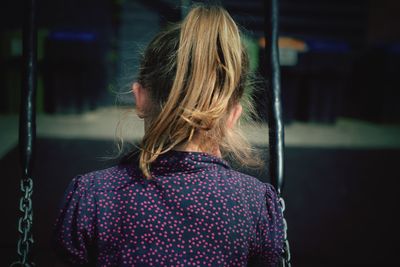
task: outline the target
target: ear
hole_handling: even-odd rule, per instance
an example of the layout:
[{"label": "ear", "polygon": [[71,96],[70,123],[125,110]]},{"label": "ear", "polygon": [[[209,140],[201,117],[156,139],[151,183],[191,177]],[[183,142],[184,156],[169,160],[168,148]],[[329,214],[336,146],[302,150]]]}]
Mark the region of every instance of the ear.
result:
[{"label": "ear", "polygon": [[132,91],[134,95],[137,113],[140,118],[144,118],[145,114],[144,115],[144,111],[147,105],[147,98],[148,98],[146,90],[144,89],[140,83],[136,82],[132,85]]},{"label": "ear", "polygon": [[235,105],[234,105],[229,115],[227,122],[227,128],[233,128],[240,117],[242,113],[243,108],[242,107],[240,103],[239,103]]}]

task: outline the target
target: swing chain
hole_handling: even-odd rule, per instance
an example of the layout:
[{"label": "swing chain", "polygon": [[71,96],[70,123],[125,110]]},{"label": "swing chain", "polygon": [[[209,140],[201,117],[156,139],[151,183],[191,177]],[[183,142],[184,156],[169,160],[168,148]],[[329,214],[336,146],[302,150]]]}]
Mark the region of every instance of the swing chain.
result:
[{"label": "swing chain", "polygon": [[[284,216],[283,217],[283,224],[284,240],[283,253],[283,257],[282,266],[285,267],[291,267],[291,256],[288,238],[287,233],[288,228],[287,226],[287,222]],[[280,206],[281,204],[282,214],[283,214],[286,208],[285,202],[283,198],[281,196],[279,199]]]},{"label": "swing chain", "polygon": [[35,265],[33,263],[29,263],[29,259],[30,247],[34,242],[32,234],[32,225],[33,217],[32,202],[33,184],[33,179],[29,177],[21,180],[20,187],[22,194],[19,204],[19,209],[22,213],[19,219],[18,224],[18,231],[20,235],[17,245],[17,251],[19,258],[19,260],[11,264],[11,266],[17,266],[30,267]]}]

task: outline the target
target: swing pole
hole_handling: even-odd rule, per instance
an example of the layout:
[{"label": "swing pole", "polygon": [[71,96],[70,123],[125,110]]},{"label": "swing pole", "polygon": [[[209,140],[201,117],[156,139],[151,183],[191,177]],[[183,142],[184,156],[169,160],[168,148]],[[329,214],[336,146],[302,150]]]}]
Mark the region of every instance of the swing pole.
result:
[{"label": "swing pole", "polygon": [[[271,183],[277,191],[283,214],[285,210],[285,203],[281,195],[284,183],[284,128],[282,120],[281,90],[280,81],[280,73],[279,50],[278,44],[279,36],[278,32],[279,26],[279,11],[278,0],[269,0],[268,4],[264,0],[265,14],[265,41],[266,57],[268,84],[266,89],[267,97],[269,136],[269,172]],[[291,266],[291,257],[289,243],[287,235],[287,223],[285,218],[283,218],[284,236],[284,244],[282,253],[281,266]]]},{"label": "swing pole", "polygon": [[265,3],[265,43],[268,84],[267,93],[267,105],[269,133],[269,152],[270,160],[269,171],[271,183],[276,189],[279,194],[281,194],[284,180],[284,164],[283,160],[284,156],[284,129],[282,121],[281,91],[280,80],[280,67],[278,41],[278,19],[279,14],[278,5],[278,0],[269,0],[269,5]]},{"label": "swing pole", "polygon": [[36,16],[36,12],[35,8],[36,0],[25,0],[26,7],[25,8],[23,35],[23,78],[20,107],[19,143],[20,149],[21,165],[23,172],[23,178],[25,179],[31,176],[33,166],[36,132],[36,101],[35,101],[37,82],[37,39]]},{"label": "swing pole", "polygon": [[21,186],[20,187],[22,195],[19,205],[19,208],[22,214],[18,222],[18,231],[20,235],[17,246],[18,261],[11,264],[14,266],[22,266],[27,267],[33,265],[31,259],[31,248],[33,243],[32,230],[32,223],[33,219],[32,210],[32,199],[33,185],[32,174],[34,162],[36,133],[36,98],[37,76],[37,36],[36,13],[36,0],[24,0],[23,48],[23,70],[20,107],[19,130],[19,139],[20,161],[22,172]]}]

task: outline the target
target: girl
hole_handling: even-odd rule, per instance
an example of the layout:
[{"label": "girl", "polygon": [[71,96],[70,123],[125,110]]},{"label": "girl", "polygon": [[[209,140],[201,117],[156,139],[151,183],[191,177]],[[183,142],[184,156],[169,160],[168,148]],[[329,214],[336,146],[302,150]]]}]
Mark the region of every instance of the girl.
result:
[{"label": "girl", "polygon": [[138,116],[144,119],[145,131],[139,153],[132,153],[116,166],[78,176],[69,185],[56,225],[54,239],[55,249],[60,260],[71,265],[126,266],[246,266],[255,261],[262,261],[264,266],[276,265],[283,249],[283,227],[281,211],[275,190],[270,184],[264,183],[255,178],[233,170],[223,158],[228,157],[242,164],[254,165],[260,162],[235,126],[242,112],[241,99],[248,76],[248,58],[242,43],[237,25],[223,8],[198,6],[192,9],[181,24],[158,34],[149,45],[142,60],[138,81],[133,84],[133,88]]}]

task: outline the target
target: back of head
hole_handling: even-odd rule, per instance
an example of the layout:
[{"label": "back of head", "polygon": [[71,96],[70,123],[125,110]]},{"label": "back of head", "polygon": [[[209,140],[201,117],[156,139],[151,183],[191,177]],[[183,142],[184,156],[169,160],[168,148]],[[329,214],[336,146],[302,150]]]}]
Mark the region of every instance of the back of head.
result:
[{"label": "back of head", "polygon": [[228,154],[243,164],[256,165],[260,162],[253,156],[251,147],[243,137],[238,129],[227,129],[226,124],[227,116],[234,105],[238,104],[243,94],[247,79],[248,71],[248,58],[242,43],[238,27],[226,10],[217,6],[197,6],[192,8],[182,23],[158,34],[149,45],[143,57],[138,80],[149,93],[152,103],[147,113],[150,118],[150,123],[141,144],[140,167],[146,177],[150,178],[150,165],[159,155],[173,149],[177,146],[187,144],[195,137],[199,140],[201,151],[210,152],[217,144],[224,156]]}]

